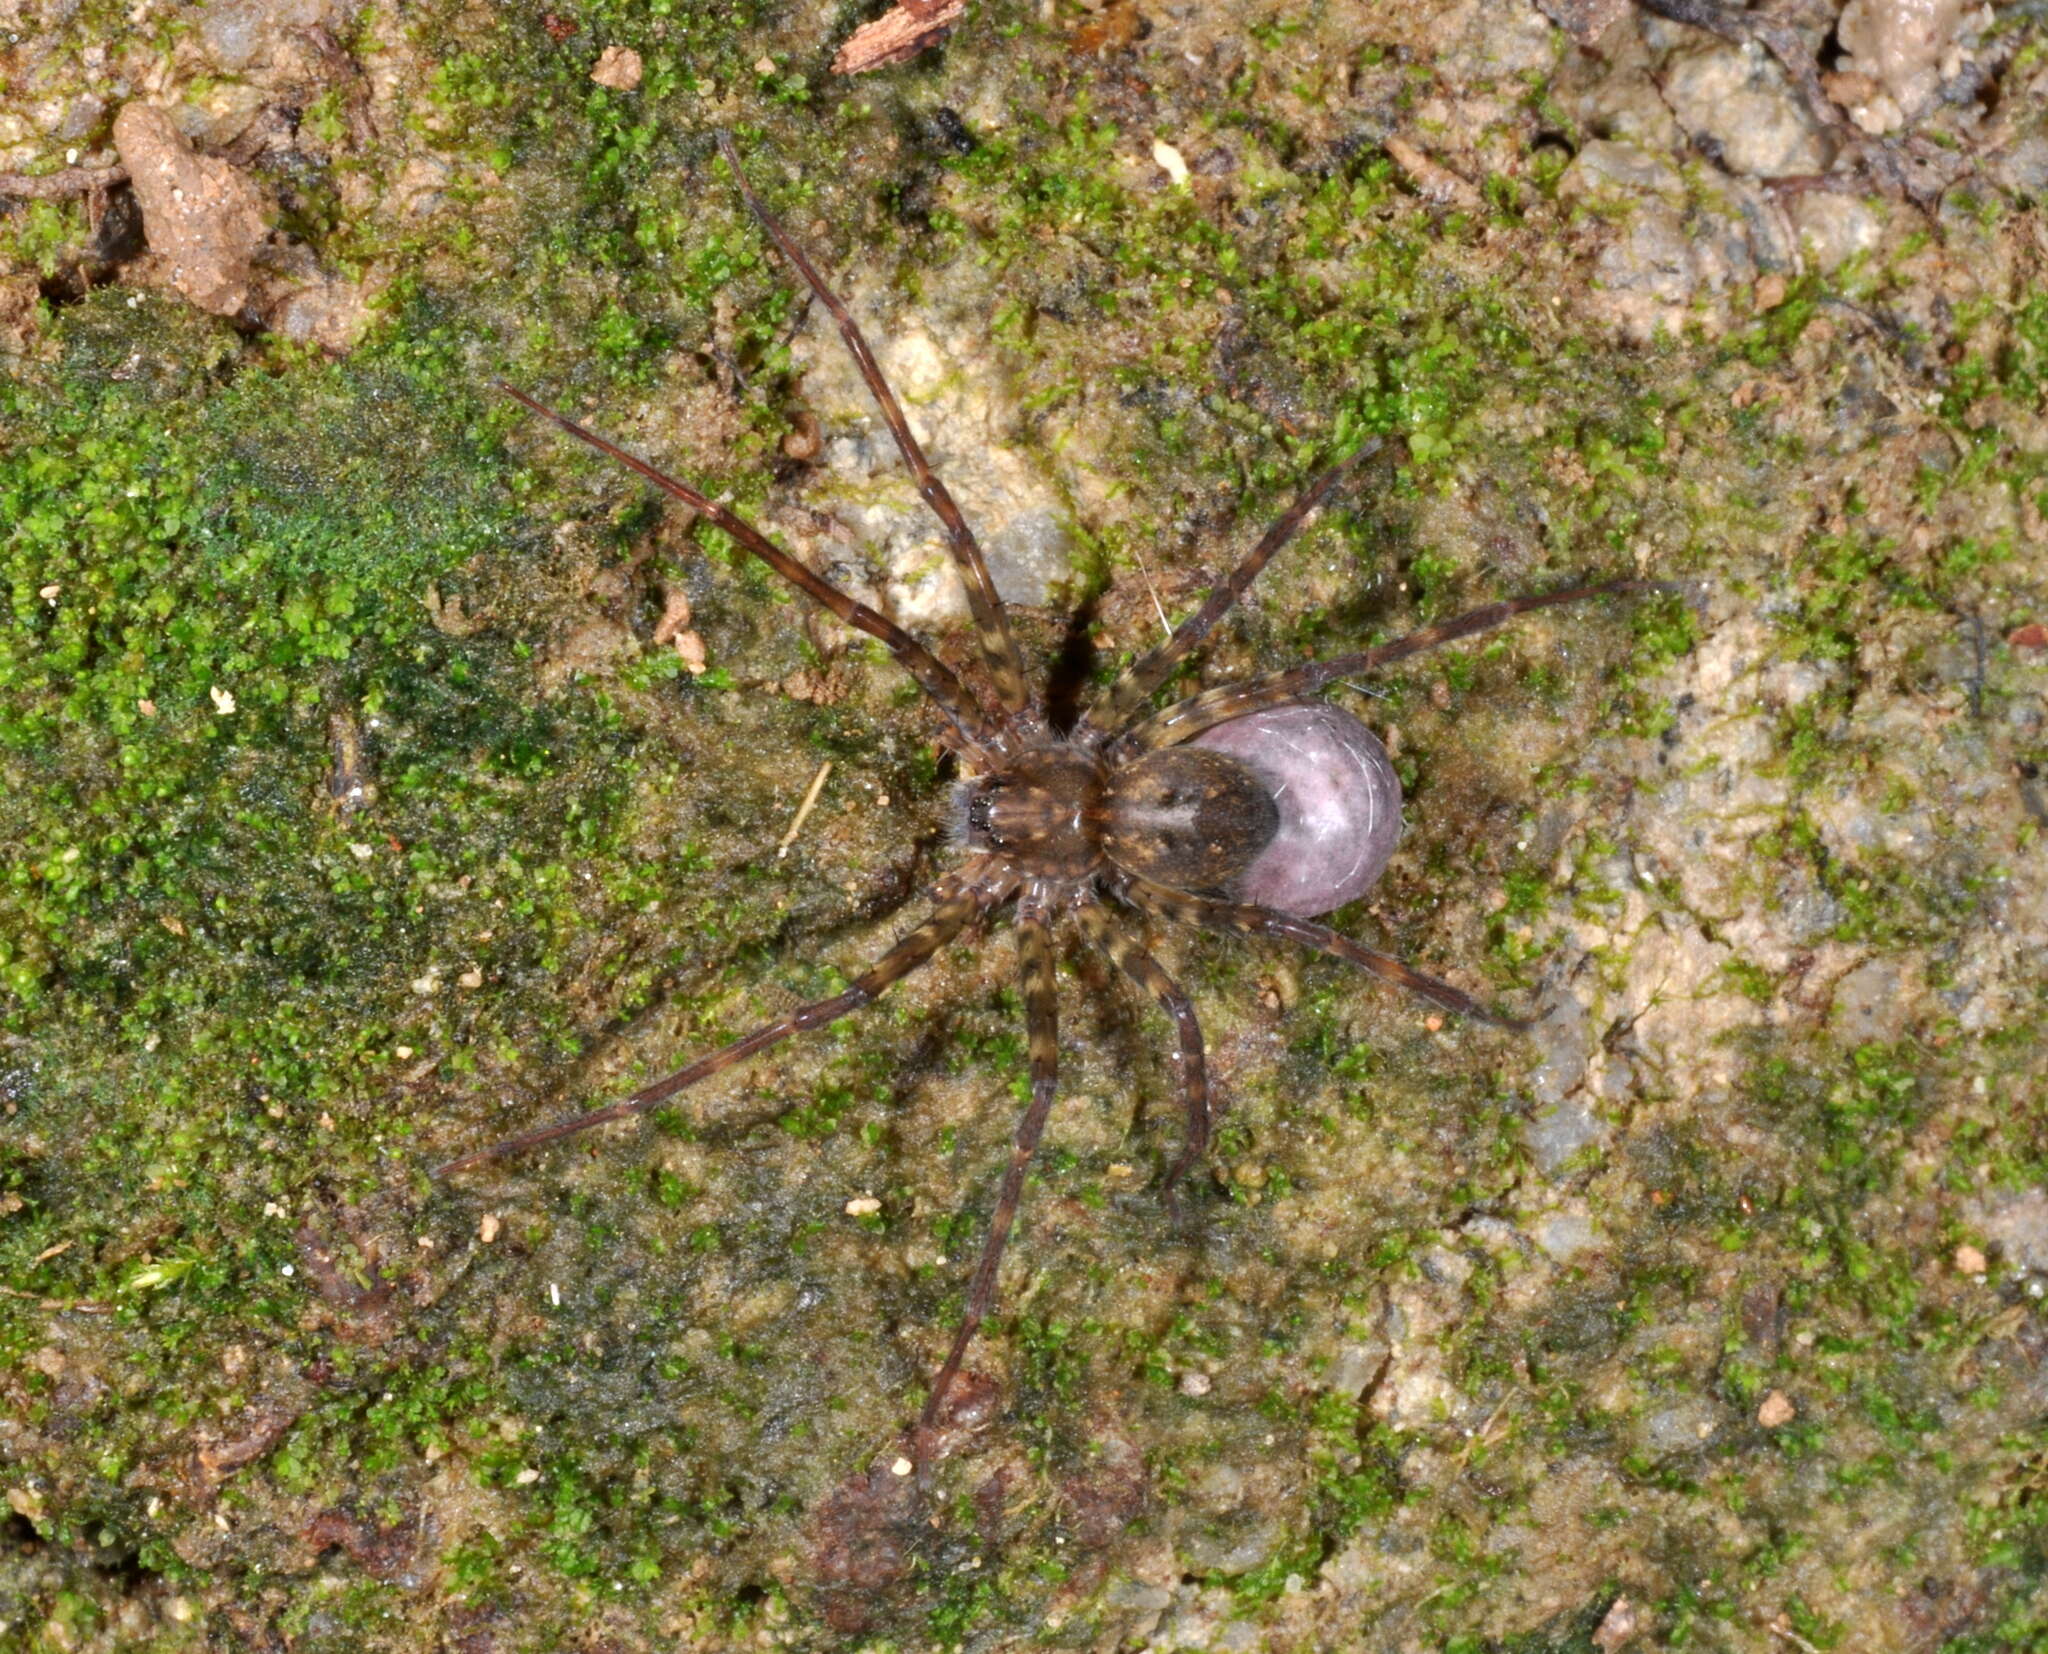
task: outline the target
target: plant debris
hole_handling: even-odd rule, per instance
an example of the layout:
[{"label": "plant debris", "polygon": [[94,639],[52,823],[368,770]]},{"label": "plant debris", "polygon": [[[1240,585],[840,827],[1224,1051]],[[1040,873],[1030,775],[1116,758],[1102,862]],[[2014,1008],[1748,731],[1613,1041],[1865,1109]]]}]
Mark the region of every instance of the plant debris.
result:
[{"label": "plant debris", "polygon": [[833,72],[847,76],[909,60],[930,45],[965,11],[965,0],[901,0],[892,10],[856,31],[841,47],[831,65]]}]

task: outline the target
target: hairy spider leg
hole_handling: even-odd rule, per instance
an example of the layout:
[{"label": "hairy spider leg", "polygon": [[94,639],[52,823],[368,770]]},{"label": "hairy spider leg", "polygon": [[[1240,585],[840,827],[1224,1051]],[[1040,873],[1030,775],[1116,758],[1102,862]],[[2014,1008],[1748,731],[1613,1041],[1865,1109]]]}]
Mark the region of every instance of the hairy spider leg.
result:
[{"label": "hairy spider leg", "polygon": [[1204,1039],[1194,1004],[1170,974],[1134,939],[1117,929],[1100,905],[1091,901],[1076,916],[1088,939],[1149,996],[1174,1025],[1178,1042],[1173,1058],[1177,1090],[1186,1120],[1184,1142],[1162,1181],[1161,1192],[1171,1204],[1178,1184],[1207,1151],[1212,1127],[1212,1097],[1206,1070]]},{"label": "hairy spider leg", "polygon": [[1211,728],[1266,708],[1302,701],[1332,682],[1373,670],[1439,645],[1491,629],[1520,614],[1612,594],[1675,590],[1667,583],[1624,578],[1491,603],[1371,649],[1258,676],[1198,693],[1163,710],[1123,731],[1110,746],[1111,761],[1132,757],[1137,752],[1180,744]]},{"label": "hairy spider leg", "polygon": [[1003,707],[1013,716],[1025,712],[1029,699],[1021,654],[982,551],[956,502],[931,466],[855,320],[805,254],[762,203],[747,180],[730,134],[720,131],[717,142],[743,197],[766,233],[832,317],[925,501],[944,527],[951,556],[962,573],[982,652]]},{"label": "hairy spider leg", "polygon": [[1499,1014],[1457,988],[1322,925],[1262,907],[1187,894],[1128,877],[1121,881],[1118,893],[1137,906],[1160,917],[1214,931],[1283,939],[1360,967],[1384,981],[1461,1016],[1518,1031],[1528,1029],[1529,1022]]},{"label": "hairy spider leg", "polygon": [[964,1313],[948,1354],[935,1379],[917,1424],[918,1464],[926,1464],[925,1445],[970,1344],[994,1303],[1000,1264],[1020,1202],[1025,1176],[1056,1098],[1058,1067],[1056,983],[1047,893],[1042,883],[1033,881],[1019,903],[1015,926],[1026,1012],[1031,1099],[1017,1127],[983,1247],[971,1278]]},{"label": "hairy spider leg", "polygon": [[587,445],[622,464],[703,515],[790,584],[851,626],[882,642],[917,683],[947,715],[970,757],[983,769],[996,763],[985,712],[955,675],[909,632],[822,578],[737,515],[693,487],[674,478],[515,387],[501,382],[500,388],[530,410],[550,420]]},{"label": "hairy spider leg", "polygon": [[796,1033],[822,1027],[866,1006],[892,985],[924,964],[976,917],[1006,899],[1015,886],[989,880],[990,864],[984,860],[954,873],[932,890],[937,908],[840,994],[802,1006],[610,1105],[495,1144],[443,1164],[433,1172],[436,1177],[451,1175],[643,1112]]},{"label": "hairy spider leg", "polygon": [[1382,443],[1375,437],[1315,477],[1195,613],[1182,621],[1165,642],[1134,662],[1099,700],[1082,714],[1077,730],[1118,731],[1131,719],[1191,650],[1198,645],[1241,597],[1276,553],[1289,543],[1310,515],[1352,467],[1378,450]]}]

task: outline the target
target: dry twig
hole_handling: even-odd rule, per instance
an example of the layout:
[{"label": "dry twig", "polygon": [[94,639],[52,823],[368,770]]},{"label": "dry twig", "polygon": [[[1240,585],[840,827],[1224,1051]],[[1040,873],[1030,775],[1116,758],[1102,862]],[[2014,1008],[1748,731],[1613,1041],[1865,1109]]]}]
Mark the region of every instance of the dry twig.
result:
[{"label": "dry twig", "polygon": [[74,167],[47,174],[34,175],[0,172],[0,197],[27,199],[62,200],[106,190],[128,181],[129,173],[125,165],[116,164],[102,167]]}]

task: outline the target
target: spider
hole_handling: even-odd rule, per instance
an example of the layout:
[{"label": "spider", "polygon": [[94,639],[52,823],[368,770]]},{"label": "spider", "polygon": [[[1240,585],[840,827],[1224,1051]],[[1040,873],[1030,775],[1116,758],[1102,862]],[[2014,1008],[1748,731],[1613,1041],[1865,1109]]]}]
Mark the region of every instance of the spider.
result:
[{"label": "spider", "polygon": [[886,647],[941,713],[964,778],[957,785],[955,839],[964,859],[926,893],[933,911],[840,993],[795,1009],[617,1101],[468,1154],[437,1168],[443,1177],[647,1111],[795,1034],[826,1026],[860,1009],[928,961],[972,923],[1012,904],[1027,1028],[1030,1089],[951,1347],[927,1394],[914,1435],[928,1440],[973,1339],[994,1305],[998,1271],[1058,1082],[1054,927],[1069,921],[1167,1015],[1178,1038],[1171,1060],[1186,1130],[1161,1187],[1168,1196],[1207,1150],[1214,1118],[1200,1023],[1191,1000],[1123,921],[1127,912],[1239,935],[1278,938],[1342,960],[1455,1014],[1511,1028],[1526,1027],[1439,980],[1313,920],[1361,895],[1383,871],[1399,835],[1400,789],[1383,745],[1352,715],[1314,698],[1323,687],[1490,628],[1530,611],[1653,586],[1619,578],[1493,603],[1379,646],[1209,689],[1154,711],[1151,698],[1360,459],[1378,445],[1370,442],[1315,477],[1205,602],[1062,729],[1029,686],[1020,650],[975,535],[927,459],[851,313],[752,190],[728,134],[717,142],[748,208],[836,325],[925,501],[938,517],[965,587],[993,707],[913,635],[818,575],[727,508],[509,384],[500,387],[526,407],[693,508],[800,592]]}]

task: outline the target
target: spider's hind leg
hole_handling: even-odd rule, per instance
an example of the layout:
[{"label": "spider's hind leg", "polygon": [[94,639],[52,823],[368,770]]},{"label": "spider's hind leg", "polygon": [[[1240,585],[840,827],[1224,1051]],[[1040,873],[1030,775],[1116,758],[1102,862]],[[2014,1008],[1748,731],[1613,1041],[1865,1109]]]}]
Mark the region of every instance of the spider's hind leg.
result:
[{"label": "spider's hind leg", "polygon": [[1019,903],[1015,930],[1019,948],[1027,1020],[1031,1100],[1015,1131],[1010,1159],[1003,1177],[985,1241],[971,1278],[965,1310],[948,1355],[935,1379],[915,1430],[918,1463],[925,1466],[932,1433],[971,1342],[995,1302],[998,1272],[1020,1201],[1026,1174],[1057,1095],[1057,992],[1048,904],[1042,891],[1033,885]]},{"label": "spider's hind leg", "polygon": [[612,1104],[497,1143],[438,1166],[432,1175],[444,1178],[656,1107],[681,1092],[799,1032],[825,1026],[867,1005],[893,984],[925,964],[973,919],[1006,899],[1012,886],[990,879],[986,864],[976,863],[960,870],[936,887],[937,908],[840,994],[800,1007]]},{"label": "spider's hind leg", "polygon": [[1604,596],[1676,590],[1669,582],[1624,578],[1509,599],[1485,605],[1373,648],[1254,677],[1200,692],[1124,729],[1110,749],[1118,757],[1189,741],[1211,728],[1268,708],[1304,701],[1334,682],[1375,671],[1407,657],[1490,630],[1521,614]]},{"label": "spider's hind leg", "polygon": [[1142,707],[1147,699],[1241,598],[1272,558],[1293,539],[1305,521],[1357,463],[1375,453],[1382,444],[1374,437],[1315,477],[1195,613],[1182,620],[1166,641],[1135,661],[1082,717],[1080,727],[1109,733],[1121,729]]},{"label": "spider's hind leg", "polygon": [[1361,968],[1385,982],[1460,1016],[1517,1031],[1528,1028],[1527,1021],[1499,1014],[1454,986],[1317,923],[1263,907],[1196,896],[1130,878],[1123,892],[1134,904],[1161,917],[1205,929],[1248,936],[1267,936],[1292,942]]},{"label": "spider's hind leg", "polygon": [[1093,901],[1081,908],[1076,917],[1092,943],[1109,958],[1146,994],[1175,1025],[1177,1046],[1173,1059],[1177,1091],[1186,1121],[1183,1145],[1166,1172],[1160,1191],[1171,1209],[1176,1206],[1178,1185],[1207,1152],[1213,1122],[1212,1097],[1206,1070],[1204,1038],[1193,1003],[1170,974],[1134,939],[1118,929],[1111,915]]}]

